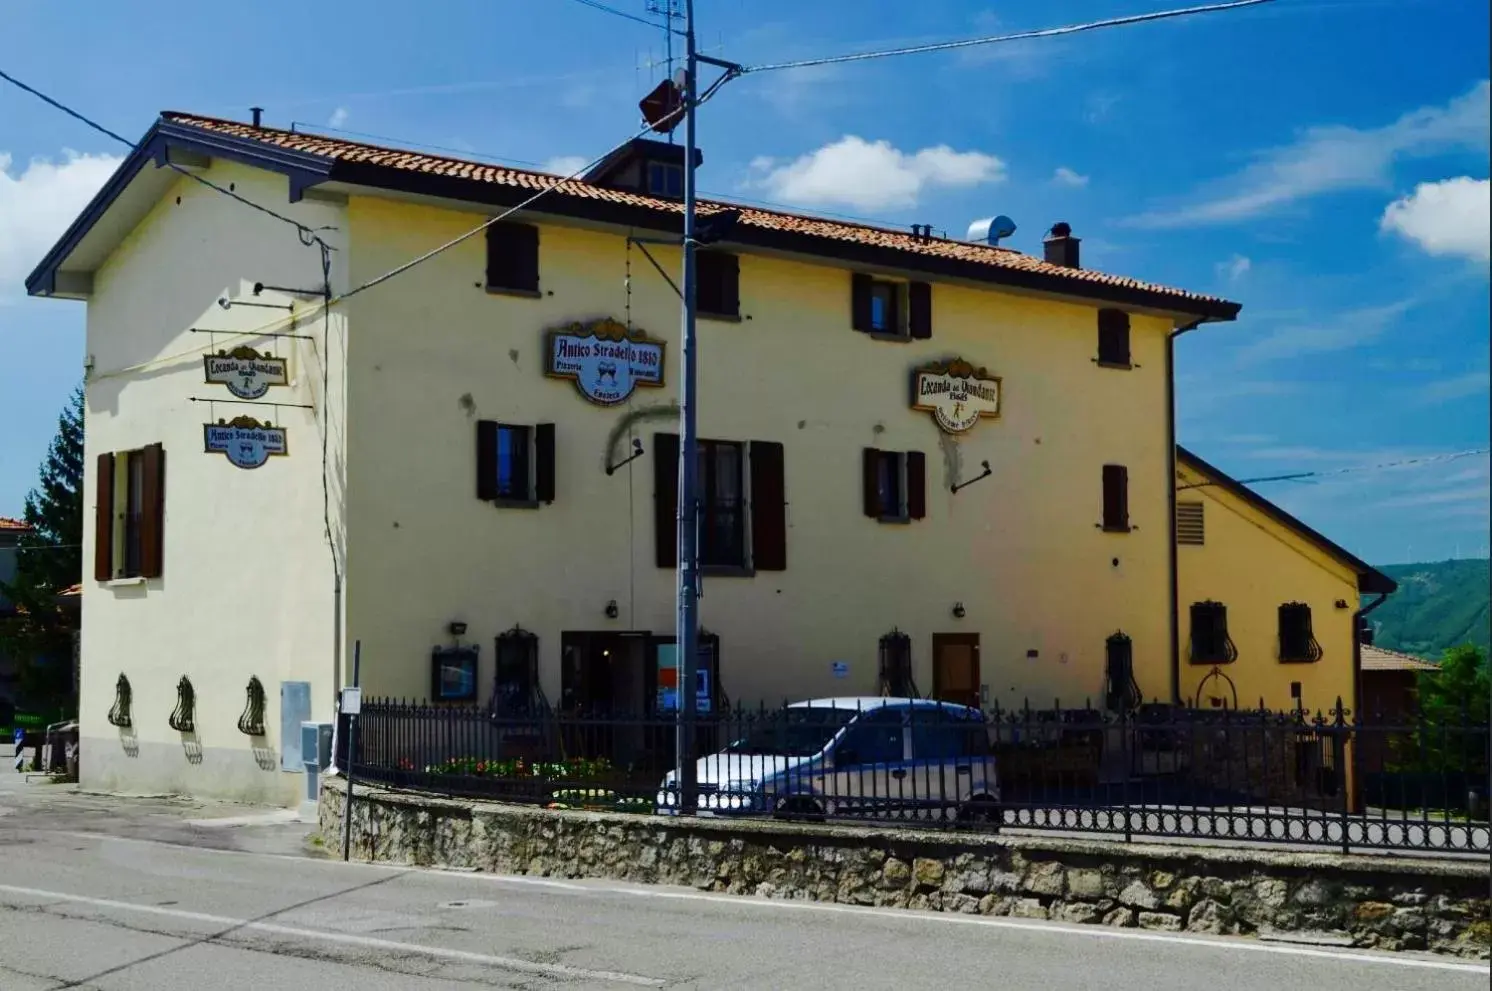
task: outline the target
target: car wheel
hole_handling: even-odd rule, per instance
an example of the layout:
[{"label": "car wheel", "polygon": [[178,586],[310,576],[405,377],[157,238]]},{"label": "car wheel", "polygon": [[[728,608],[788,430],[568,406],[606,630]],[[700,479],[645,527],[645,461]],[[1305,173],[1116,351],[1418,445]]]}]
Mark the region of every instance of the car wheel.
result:
[{"label": "car wheel", "polygon": [[824,820],[825,816],[823,808],[815,801],[811,799],[798,797],[786,799],[779,803],[774,813],[777,818],[794,821],[807,821],[820,822]]},{"label": "car wheel", "polygon": [[988,796],[976,796],[959,808],[957,817],[960,824],[975,826],[997,832],[1003,821],[1003,813],[998,801]]}]

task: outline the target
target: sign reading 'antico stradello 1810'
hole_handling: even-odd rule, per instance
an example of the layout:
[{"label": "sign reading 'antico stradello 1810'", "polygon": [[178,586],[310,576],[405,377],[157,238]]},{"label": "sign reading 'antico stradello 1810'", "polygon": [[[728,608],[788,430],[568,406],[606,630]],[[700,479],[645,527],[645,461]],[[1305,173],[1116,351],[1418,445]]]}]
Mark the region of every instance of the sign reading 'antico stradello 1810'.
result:
[{"label": "sign reading 'antico stradello 1810'", "polygon": [[206,453],[221,453],[235,466],[242,469],[258,468],[267,462],[269,458],[288,455],[287,429],[241,415],[233,420],[204,425],[204,448]]},{"label": "sign reading 'antico stradello 1810'", "polygon": [[651,339],[639,331],[628,332],[626,327],[615,320],[603,319],[586,324],[576,323],[547,332],[546,374],[551,377],[571,380],[586,399],[599,405],[610,406],[626,401],[638,386],[659,387],[664,385],[665,342]]},{"label": "sign reading 'antico stradello 1810'", "polygon": [[932,413],[935,421],[944,432],[955,434],[968,431],[982,418],[999,416],[1000,410],[1001,380],[963,360],[956,359],[944,364],[934,364],[915,369],[912,378],[912,409]]}]

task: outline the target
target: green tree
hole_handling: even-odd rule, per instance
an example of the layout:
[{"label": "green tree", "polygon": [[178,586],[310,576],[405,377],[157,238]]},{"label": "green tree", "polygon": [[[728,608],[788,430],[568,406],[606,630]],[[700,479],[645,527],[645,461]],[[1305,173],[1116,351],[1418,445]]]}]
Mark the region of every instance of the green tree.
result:
[{"label": "green tree", "polygon": [[77,388],[59,419],[58,431],[40,468],[39,483],[27,496],[23,519],[32,529],[19,540],[15,580],[0,584],[0,590],[16,608],[15,615],[0,621],[0,650],[19,660],[21,701],[27,707],[49,709],[69,703],[71,682],[71,640],[75,620],[58,605],[57,594],[82,579],[84,449],[83,445],[84,399],[81,387]]},{"label": "green tree", "polygon": [[1485,777],[1487,769],[1489,707],[1492,703],[1492,688],[1486,655],[1479,646],[1465,644],[1445,651],[1437,671],[1420,673],[1418,680],[1419,703],[1422,720],[1418,744],[1420,761],[1427,769],[1464,771]]}]

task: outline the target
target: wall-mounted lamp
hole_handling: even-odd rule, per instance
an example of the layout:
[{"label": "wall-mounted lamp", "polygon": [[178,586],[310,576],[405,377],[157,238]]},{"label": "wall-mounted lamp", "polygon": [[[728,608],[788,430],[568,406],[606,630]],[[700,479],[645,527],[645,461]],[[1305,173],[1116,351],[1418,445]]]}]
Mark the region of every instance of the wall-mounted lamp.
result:
[{"label": "wall-mounted lamp", "polygon": [[448,631],[454,637],[460,637],[466,634],[467,628],[467,623],[460,621],[451,621],[448,625]]},{"label": "wall-mounted lamp", "polygon": [[641,440],[638,438],[633,438],[632,443],[632,454],[623,460],[615,464],[608,463],[605,469],[605,473],[609,476],[615,473],[615,471],[635,460],[640,457],[645,453]]},{"label": "wall-mounted lamp", "polygon": [[966,614],[966,609],[961,601],[954,604],[951,611],[954,618],[963,619]]},{"label": "wall-mounted lamp", "polygon": [[619,614],[619,607],[615,599],[608,601],[605,607],[605,614],[608,619],[616,619]]},{"label": "wall-mounted lamp", "polygon": [[1348,608],[1348,602],[1344,599],[1339,599],[1335,601],[1335,609],[1344,610]]},{"label": "wall-mounted lamp", "polygon": [[951,492],[955,494],[961,490],[991,475],[992,471],[989,461],[985,460],[981,462],[983,469],[982,473],[968,480],[961,482],[952,484],[950,487]]}]

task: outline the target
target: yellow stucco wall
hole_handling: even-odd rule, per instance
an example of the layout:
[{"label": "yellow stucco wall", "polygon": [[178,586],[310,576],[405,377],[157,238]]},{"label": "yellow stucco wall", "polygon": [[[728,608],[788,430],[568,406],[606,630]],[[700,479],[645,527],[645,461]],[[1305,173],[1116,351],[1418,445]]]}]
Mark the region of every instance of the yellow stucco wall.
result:
[{"label": "yellow stucco wall", "polygon": [[[1210,696],[1226,697],[1231,707],[1232,693],[1216,679],[1202,689],[1202,682],[1213,666],[1189,662],[1190,604],[1210,600],[1226,604],[1228,631],[1237,648],[1238,660],[1221,668],[1236,685],[1238,702],[1244,708],[1266,707],[1279,711],[1294,709],[1291,682],[1301,683],[1300,704],[1312,712],[1330,712],[1340,699],[1349,710],[1353,705],[1353,613],[1358,602],[1357,573],[1329,553],[1220,487],[1193,466],[1183,463],[1177,472],[1178,501],[1202,502],[1206,544],[1178,546],[1178,608],[1181,633],[1181,688],[1183,697],[1206,707]],[[1278,655],[1278,607],[1286,602],[1304,602],[1311,607],[1314,634],[1322,649],[1321,659],[1312,663],[1282,663]]]},{"label": "yellow stucco wall", "polygon": [[[1133,638],[1138,680],[1146,697],[1169,695],[1167,461],[1163,317],[1134,317],[1132,372],[1096,367],[1095,307],[946,284],[933,287],[933,339],[899,344],[873,340],[850,329],[850,269],[751,254],[741,258],[741,323],[700,320],[700,431],[703,438],[776,441],[786,445],[787,571],[703,581],[702,624],[720,637],[723,687],[737,701],[875,692],[878,638],[895,627],[911,635],[916,682],[929,693],[933,633],[980,633],[983,677],[992,702],[1075,705],[1102,694],[1105,638],[1121,628]],[[559,698],[561,631],[674,630],[674,573],[654,562],[652,433],[677,431],[669,412],[680,370],[678,299],[635,248],[631,256],[631,321],[667,343],[666,389],[639,389],[625,406],[605,409],[588,404],[570,383],[543,377],[543,330],[596,317],[627,318],[627,251],[621,235],[543,224],[540,242],[542,299],[484,293],[484,244],[478,236],[349,303],[348,631],[363,643],[363,680],[370,694],[428,695],[430,651],[453,619],[468,623],[466,641],[481,644],[480,692],[491,690],[493,636],[517,623],[539,634],[541,679],[550,700]],[[480,419],[557,424],[557,501],[536,510],[499,510],[475,498],[475,422]],[[354,195],[347,210],[353,285],[480,223],[480,215]],[[1004,378],[1003,415],[956,439],[941,434],[929,415],[908,409],[908,376],[914,366],[957,355]],[[882,525],[861,515],[861,451],[865,446],[927,453],[928,518],[908,525]],[[1131,534],[1101,533],[1101,468],[1111,462],[1129,466]],[[619,452],[640,436],[650,453],[608,478],[608,437],[620,427]],[[988,459],[994,475],[953,496],[948,483],[977,474]],[[678,253],[654,248],[667,270],[677,271]],[[611,599],[621,608],[616,621],[602,615]],[[832,676],[835,661],[848,662],[847,677]]]}]

